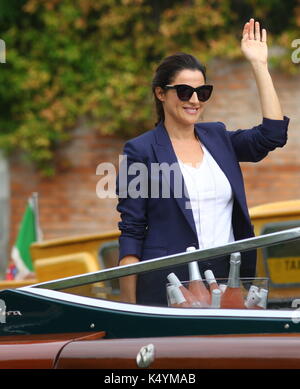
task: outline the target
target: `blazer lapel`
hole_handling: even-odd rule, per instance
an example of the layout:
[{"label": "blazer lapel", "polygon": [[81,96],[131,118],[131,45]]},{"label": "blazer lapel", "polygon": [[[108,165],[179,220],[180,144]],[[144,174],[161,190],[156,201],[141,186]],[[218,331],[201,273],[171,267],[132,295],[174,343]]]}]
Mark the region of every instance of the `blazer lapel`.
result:
[{"label": "blazer lapel", "polygon": [[[166,180],[169,184],[170,188],[170,192],[172,192],[175,199],[180,209],[184,215],[187,221],[197,237],[197,232],[190,203],[189,197],[184,194],[188,193],[185,185],[183,176],[175,153],[170,139],[168,133],[161,121],[155,129],[156,144],[154,144],[154,151],[158,160],[159,164],[166,163],[171,168],[170,170],[174,171],[174,179],[167,177],[166,173],[163,168],[162,171],[165,176]],[[178,177],[180,182],[176,182],[176,185],[181,185],[181,196],[176,196],[177,192],[174,187],[176,177]]]}]

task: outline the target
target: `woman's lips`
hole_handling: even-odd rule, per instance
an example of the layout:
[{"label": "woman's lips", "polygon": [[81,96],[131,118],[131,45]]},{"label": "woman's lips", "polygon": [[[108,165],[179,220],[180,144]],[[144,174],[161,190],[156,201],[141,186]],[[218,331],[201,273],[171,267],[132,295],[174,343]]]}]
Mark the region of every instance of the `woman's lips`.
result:
[{"label": "woman's lips", "polygon": [[182,108],[184,109],[186,113],[193,115],[197,114],[199,110],[199,108],[185,107]]}]

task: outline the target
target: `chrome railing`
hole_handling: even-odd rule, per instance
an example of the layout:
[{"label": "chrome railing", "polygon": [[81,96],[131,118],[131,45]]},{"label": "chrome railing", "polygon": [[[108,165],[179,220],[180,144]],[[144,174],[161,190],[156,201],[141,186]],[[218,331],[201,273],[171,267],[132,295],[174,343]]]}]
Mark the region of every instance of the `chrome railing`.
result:
[{"label": "chrome railing", "polygon": [[200,249],[190,252],[185,252],[153,259],[132,264],[106,269],[84,274],[45,282],[32,285],[31,287],[42,288],[57,290],[70,288],[97,282],[109,280],[121,277],[169,267],[171,267],[197,260],[198,262],[209,260],[236,252],[241,252],[253,250],[295,240],[300,239],[300,227],[298,227],[277,232],[237,241],[220,246],[210,248],[201,250]]}]

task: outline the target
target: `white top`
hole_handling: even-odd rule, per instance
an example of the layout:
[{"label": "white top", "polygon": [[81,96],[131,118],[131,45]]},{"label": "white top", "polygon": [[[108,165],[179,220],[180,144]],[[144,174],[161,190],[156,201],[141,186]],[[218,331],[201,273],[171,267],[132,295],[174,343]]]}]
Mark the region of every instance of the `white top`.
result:
[{"label": "white top", "polygon": [[191,164],[187,164],[178,159],[179,165],[182,172],[190,201],[186,206],[192,208],[193,215],[196,227],[200,249],[212,247],[225,244],[235,240],[233,235],[232,220],[233,196],[231,186],[227,178],[207,149],[202,145],[204,153],[202,163],[197,167],[193,167]]}]

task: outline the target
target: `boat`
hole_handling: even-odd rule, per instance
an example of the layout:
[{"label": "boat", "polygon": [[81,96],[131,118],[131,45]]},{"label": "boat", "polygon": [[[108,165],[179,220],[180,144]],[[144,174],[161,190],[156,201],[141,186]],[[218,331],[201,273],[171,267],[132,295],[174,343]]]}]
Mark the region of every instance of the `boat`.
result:
[{"label": "boat", "polygon": [[[280,369],[285,368],[300,368],[300,300],[294,301],[291,309],[259,309],[183,308],[149,306],[119,302],[79,295],[78,288],[96,284],[121,277],[174,266],[195,261],[204,261],[218,256],[286,243],[300,239],[300,228],[297,227],[202,250],[196,250],[158,258],[129,265],[116,267],[12,289],[0,290],[0,368],[89,369],[126,369],[141,368],[162,369],[195,368],[199,369],[258,368]],[[76,294],[72,293],[76,288]]]}]

